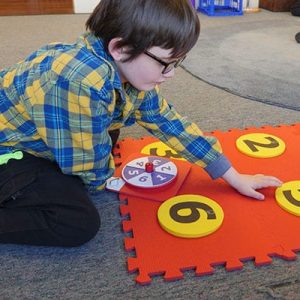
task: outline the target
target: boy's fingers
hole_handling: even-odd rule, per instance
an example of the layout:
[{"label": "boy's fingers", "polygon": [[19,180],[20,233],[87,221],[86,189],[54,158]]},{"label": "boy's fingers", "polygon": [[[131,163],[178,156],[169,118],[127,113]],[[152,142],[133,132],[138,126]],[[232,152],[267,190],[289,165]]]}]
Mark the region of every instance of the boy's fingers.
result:
[{"label": "boy's fingers", "polygon": [[257,188],[264,188],[273,186],[274,187],[278,187],[282,185],[281,183],[275,180],[267,180],[263,181],[259,183],[258,182]]},{"label": "boy's fingers", "polygon": [[280,185],[284,184],[283,183],[282,181],[275,177],[271,176],[267,178],[269,179],[269,180],[275,184]]},{"label": "boy's fingers", "polygon": [[281,182],[278,178],[271,176],[262,176],[258,175],[257,177],[258,181],[259,184],[261,182],[263,186],[261,187],[274,186],[281,186],[282,184],[282,180]]},{"label": "boy's fingers", "polygon": [[254,190],[252,194],[250,196],[254,198],[255,199],[260,200],[264,200],[265,196],[262,194]]}]

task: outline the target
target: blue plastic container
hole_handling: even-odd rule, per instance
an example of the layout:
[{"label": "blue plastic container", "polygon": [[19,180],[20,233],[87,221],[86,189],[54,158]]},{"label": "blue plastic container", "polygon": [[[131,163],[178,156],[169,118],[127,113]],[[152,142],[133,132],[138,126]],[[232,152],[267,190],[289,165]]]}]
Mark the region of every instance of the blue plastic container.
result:
[{"label": "blue plastic container", "polygon": [[242,0],[200,0],[199,2],[198,11],[199,11],[210,16],[228,16],[243,15],[243,4]]}]

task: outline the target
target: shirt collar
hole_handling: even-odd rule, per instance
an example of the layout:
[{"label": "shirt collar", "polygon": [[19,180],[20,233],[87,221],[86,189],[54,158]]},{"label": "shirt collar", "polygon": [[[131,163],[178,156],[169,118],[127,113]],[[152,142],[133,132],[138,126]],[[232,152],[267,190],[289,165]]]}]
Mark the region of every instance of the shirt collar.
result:
[{"label": "shirt collar", "polygon": [[89,32],[85,32],[79,39],[86,45],[87,49],[88,49],[92,51],[94,55],[103,60],[108,64],[113,74],[112,78],[113,80],[113,85],[116,89],[121,90],[122,90],[122,84],[121,79],[117,70],[117,67],[112,57],[106,50],[104,45],[104,41],[100,38],[97,37],[93,34]]},{"label": "shirt collar", "polygon": [[112,83],[114,88],[118,90],[122,100],[122,102],[126,102],[126,96],[124,93],[124,89],[129,96],[136,98],[140,98],[144,93],[134,88],[131,84],[127,83],[123,84],[119,75],[117,67],[112,57],[106,50],[104,45],[104,41],[100,38],[96,37],[93,33],[87,32],[80,37],[81,43],[84,43],[87,48],[92,51],[94,55],[105,61],[111,68],[113,74],[112,79]]}]

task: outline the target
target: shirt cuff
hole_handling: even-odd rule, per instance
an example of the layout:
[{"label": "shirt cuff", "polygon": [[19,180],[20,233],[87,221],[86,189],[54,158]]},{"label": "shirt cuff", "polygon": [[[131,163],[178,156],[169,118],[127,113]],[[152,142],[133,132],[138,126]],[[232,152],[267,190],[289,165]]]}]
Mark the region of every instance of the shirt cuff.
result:
[{"label": "shirt cuff", "polygon": [[220,177],[232,166],[229,160],[222,154],[221,154],[218,159],[214,161],[210,164],[204,169],[210,176],[212,179],[216,179]]}]

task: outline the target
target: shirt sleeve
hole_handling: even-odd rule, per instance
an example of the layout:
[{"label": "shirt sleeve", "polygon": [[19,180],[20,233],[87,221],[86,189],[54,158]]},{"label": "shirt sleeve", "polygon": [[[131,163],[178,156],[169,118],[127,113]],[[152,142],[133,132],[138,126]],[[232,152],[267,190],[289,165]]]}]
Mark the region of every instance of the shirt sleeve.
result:
[{"label": "shirt sleeve", "polygon": [[108,132],[108,128],[111,122],[111,117],[107,110],[112,97],[104,87],[100,90],[80,82],[70,82],[65,79],[57,79],[51,86],[46,93],[35,99],[35,103],[31,107],[33,120],[36,125],[38,135],[44,142],[49,149],[64,174],[79,176],[91,191],[103,189],[106,180],[113,175],[114,169],[114,163],[111,154],[111,141]]},{"label": "shirt sleeve", "polygon": [[135,113],[137,122],[155,136],[165,143],[190,162],[200,166],[205,169],[208,174],[214,179],[223,175],[231,166],[231,164],[227,158],[222,154],[222,150],[220,144],[216,138],[212,136],[204,136],[202,132],[197,125],[189,121],[184,117],[183,117],[158,94],[157,90],[153,90],[147,94],[136,113]]}]

